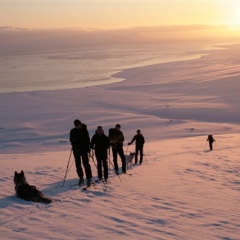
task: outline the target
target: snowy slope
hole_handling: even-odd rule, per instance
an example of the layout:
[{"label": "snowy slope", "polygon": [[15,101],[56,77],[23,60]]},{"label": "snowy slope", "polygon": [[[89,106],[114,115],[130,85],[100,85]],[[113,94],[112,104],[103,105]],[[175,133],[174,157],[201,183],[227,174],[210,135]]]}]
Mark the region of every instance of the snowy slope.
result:
[{"label": "snowy slope", "polygon": [[[145,149],[146,154],[144,163],[127,172],[133,175],[120,175],[122,182],[111,172],[110,182],[106,188],[102,184],[98,184],[87,192],[83,192],[77,187],[72,185],[78,182],[74,164],[70,170],[64,187],[53,188],[61,184],[70,152],[64,152],[33,154],[19,154],[1,155],[1,164],[0,175],[1,184],[0,203],[1,217],[0,221],[1,239],[138,239],[239,239],[240,229],[240,199],[239,135],[220,135],[215,137],[217,141],[217,149],[211,152],[205,144],[206,137],[197,137],[149,143]],[[47,205],[29,202],[14,197],[14,188],[12,180],[14,171],[26,170],[27,181],[38,187],[47,195],[55,199],[54,203]],[[91,162],[94,175],[96,177],[96,169]]]},{"label": "snowy slope", "polygon": [[52,91],[0,94],[0,110],[1,114],[0,125],[0,153],[38,152],[67,150],[69,146],[68,139],[70,130],[73,126],[74,119],[78,118],[88,125],[91,136],[98,125],[102,125],[106,131],[117,123],[121,124],[126,139],[130,139],[139,127],[142,130],[148,141],[155,141],[180,137],[199,136],[210,134],[226,134],[240,132],[239,123],[240,116],[239,105],[240,97],[239,93],[240,83],[239,79],[240,73],[239,53],[240,45],[232,45],[227,49],[209,52],[209,54],[199,59],[147,66],[138,68],[128,69],[115,76],[127,80],[117,83],[79,89]]}]

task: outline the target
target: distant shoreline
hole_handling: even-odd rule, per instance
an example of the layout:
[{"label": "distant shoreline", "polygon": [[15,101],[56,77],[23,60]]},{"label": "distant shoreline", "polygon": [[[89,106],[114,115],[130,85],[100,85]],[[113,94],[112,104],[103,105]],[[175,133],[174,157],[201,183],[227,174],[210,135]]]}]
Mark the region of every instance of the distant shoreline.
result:
[{"label": "distant shoreline", "polygon": [[143,66],[136,67],[125,69],[114,74],[112,76],[116,78],[127,79],[125,80],[129,79],[129,72],[131,72],[137,70],[144,70],[144,69],[148,70],[148,68],[154,68],[159,66],[164,65],[172,64],[182,62],[189,62],[203,58],[209,55],[214,51],[215,52],[219,52],[225,50],[227,50],[236,46],[240,46],[240,43],[228,43],[224,44],[220,44],[216,45],[216,49],[202,50],[196,52],[199,54],[193,55],[191,56],[193,57],[186,57],[186,59],[182,59],[170,61],[162,62],[154,64]]},{"label": "distant shoreline", "polygon": [[47,91],[40,91],[5,93],[0,94],[0,108],[1,116],[0,131],[1,135],[0,144],[0,153],[33,152],[62,151],[69,149],[69,131],[73,126],[73,120],[77,118],[87,124],[91,137],[97,126],[101,124],[106,132],[117,123],[121,123],[126,141],[131,140],[137,129],[141,130],[149,143],[163,139],[172,139],[207,135],[234,134],[240,132],[239,123],[240,116],[239,105],[240,70],[239,45],[233,45],[226,49],[213,51],[209,54],[197,59],[151,65],[144,67],[130,68],[118,73],[113,77],[120,77],[127,80],[114,83],[90,87]]},{"label": "distant shoreline", "polygon": [[[98,77],[97,72],[93,73],[95,74],[91,79],[91,69],[85,70],[90,72],[83,76],[87,79],[81,78],[81,73],[80,75],[76,74],[72,76],[69,76],[71,80],[68,83],[68,78],[67,74],[68,69],[66,68],[65,76],[61,76],[62,68],[60,73],[56,72],[57,75],[55,77],[54,72],[48,72],[48,65],[53,63],[47,61],[51,61],[51,59],[54,59],[53,64],[54,62],[55,66],[57,61],[66,61],[69,65],[73,61],[78,61],[78,57],[72,52],[73,55],[65,55],[68,53],[50,53],[46,56],[46,63],[44,63],[44,59],[37,59],[38,56],[43,56],[40,54],[36,56],[37,65],[41,65],[41,60],[46,66],[46,72],[44,66],[39,69],[34,70],[29,67],[25,70],[26,67],[22,68],[22,66],[18,67],[18,66],[15,67],[16,63],[12,63],[12,69],[2,69],[8,78],[11,73],[14,79],[15,75],[19,72],[21,78],[25,78],[22,72],[23,71],[27,73],[26,77],[31,76],[31,80],[26,86],[21,84],[21,79],[17,79],[17,83],[19,87],[13,85],[12,87],[3,81],[0,93],[34,92],[45,91],[54,91],[70,89],[77,89],[111,84],[123,81],[126,79],[119,77],[119,74],[124,71],[131,69],[136,68],[146,67],[154,65],[170,63],[182,61],[194,60],[200,58],[213,50],[209,46],[210,50],[201,50],[185,49],[186,52],[179,52],[177,57],[174,54],[174,49],[172,57],[170,51],[170,55],[166,57],[164,54],[166,54],[166,49],[163,53],[162,58],[155,58],[153,57],[148,59],[148,56],[144,57],[138,62],[134,62],[132,58],[132,63],[119,63],[121,64],[110,67],[106,71],[102,73],[100,72]],[[84,65],[81,69],[81,67],[74,69],[75,72],[84,70]],[[25,84],[26,80],[23,80],[23,84]],[[7,60],[11,63],[11,59]],[[74,62],[75,66],[78,62]],[[41,79],[45,80],[41,83]],[[84,61],[84,58],[79,60]],[[65,77],[65,80],[60,79]],[[79,82],[78,78],[82,79]],[[8,84],[11,84],[12,79]],[[34,60],[35,54],[30,59],[33,57]],[[36,73],[31,71],[38,71]],[[28,57],[26,61],[29,61]],[[182,49],[179,50],[182,51],[184,50]],[[17,58],[21,59],[19,56]],[[33,79],[35,77],[38,79]],[[59,77],[59,80],[56,79]],[[65,56],[67,57],[65,60]],[[24,64],[24,58],[23,61]]]}]

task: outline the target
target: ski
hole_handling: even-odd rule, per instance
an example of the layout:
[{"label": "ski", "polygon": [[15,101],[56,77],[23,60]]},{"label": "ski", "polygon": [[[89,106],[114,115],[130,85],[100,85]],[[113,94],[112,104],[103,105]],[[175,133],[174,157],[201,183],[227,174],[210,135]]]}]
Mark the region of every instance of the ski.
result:
[{"label": "ski", "polygon": [[96,185],[93,183],[92,182],[90,186],[83,187],[82,190],[83,191],[85,191],[89,189],[94,186]]},{"label": "ski", "polygon": [[127,173],[122,173],[119,175],[127,175],[132,176],[132,173],[129,173],[125,172]]},{"label": "ski", "polygon": [[103,179],[98,179],[94,181],[96,182],[94,183],[107,183],[105,184],[109,183],[110,183],[110,182]]}]

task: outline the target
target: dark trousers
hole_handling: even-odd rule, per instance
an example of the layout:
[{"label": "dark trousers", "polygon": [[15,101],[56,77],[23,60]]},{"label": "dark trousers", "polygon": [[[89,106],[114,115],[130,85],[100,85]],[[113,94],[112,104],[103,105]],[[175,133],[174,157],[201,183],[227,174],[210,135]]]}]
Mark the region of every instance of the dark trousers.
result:
[{"label": "dark trousers", "polygon": [[143,158],[143,145],[137,146],[136,144],[135,153],[135,164],[137,164],[138,160],[138,151],[140,154],[140,164],[142,164]]},{"label": "dark trousers", "polygon": [[91,167],[89,163],[89,159],[88,154],[86,151],[82,152],[75,149],[73,151],[75,159],[76,170],[79,178],[82,178],[84,176],[83,172],[82,167],[81,165],[83,164],[85,171],[86,177],[87,179],[91,179],[92,178],[92,174]]},{"label": "dark trousers", "polygon": [[125,158],[124,154],[123,149],[122,147],[112,147],[113,158],[114,166],[116,173],[118,173],[118,166],[117,159],[117,155],[118,153],[120,157],[122,162],[122,172],[126,172],[126,165]]},{"label": "dark trousers", "polygon": [[209,141],[209,144],[210,150],[213,150],[213,142]]},{"label": "dark trousers", "polygon": [[97,161],[97,164],[98,178],[100,178],[101,180],[102,176],[102,168],[103,166],[104,175],[104,179],[108,179],[108,169],[107,156],[107,152],[97,151],[95,153]]}]

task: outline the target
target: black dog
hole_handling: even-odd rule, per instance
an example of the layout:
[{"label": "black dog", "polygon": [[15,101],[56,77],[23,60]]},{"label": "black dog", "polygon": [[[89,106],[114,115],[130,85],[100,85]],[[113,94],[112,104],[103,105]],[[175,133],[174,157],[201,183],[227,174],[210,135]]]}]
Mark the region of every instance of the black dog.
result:
[{"label": "black dog", "polygon": [[47,203],[48,204],[52,202],[52,200],[46,196],[38,190],[37,190],[35,186],[32,186],[27,183],[26,180],[23,170],[21,173],[17,173],[15,170],[14,181],[15,185],[15,189],[17,196],[23,199],[28,201],[39,202]]}]

